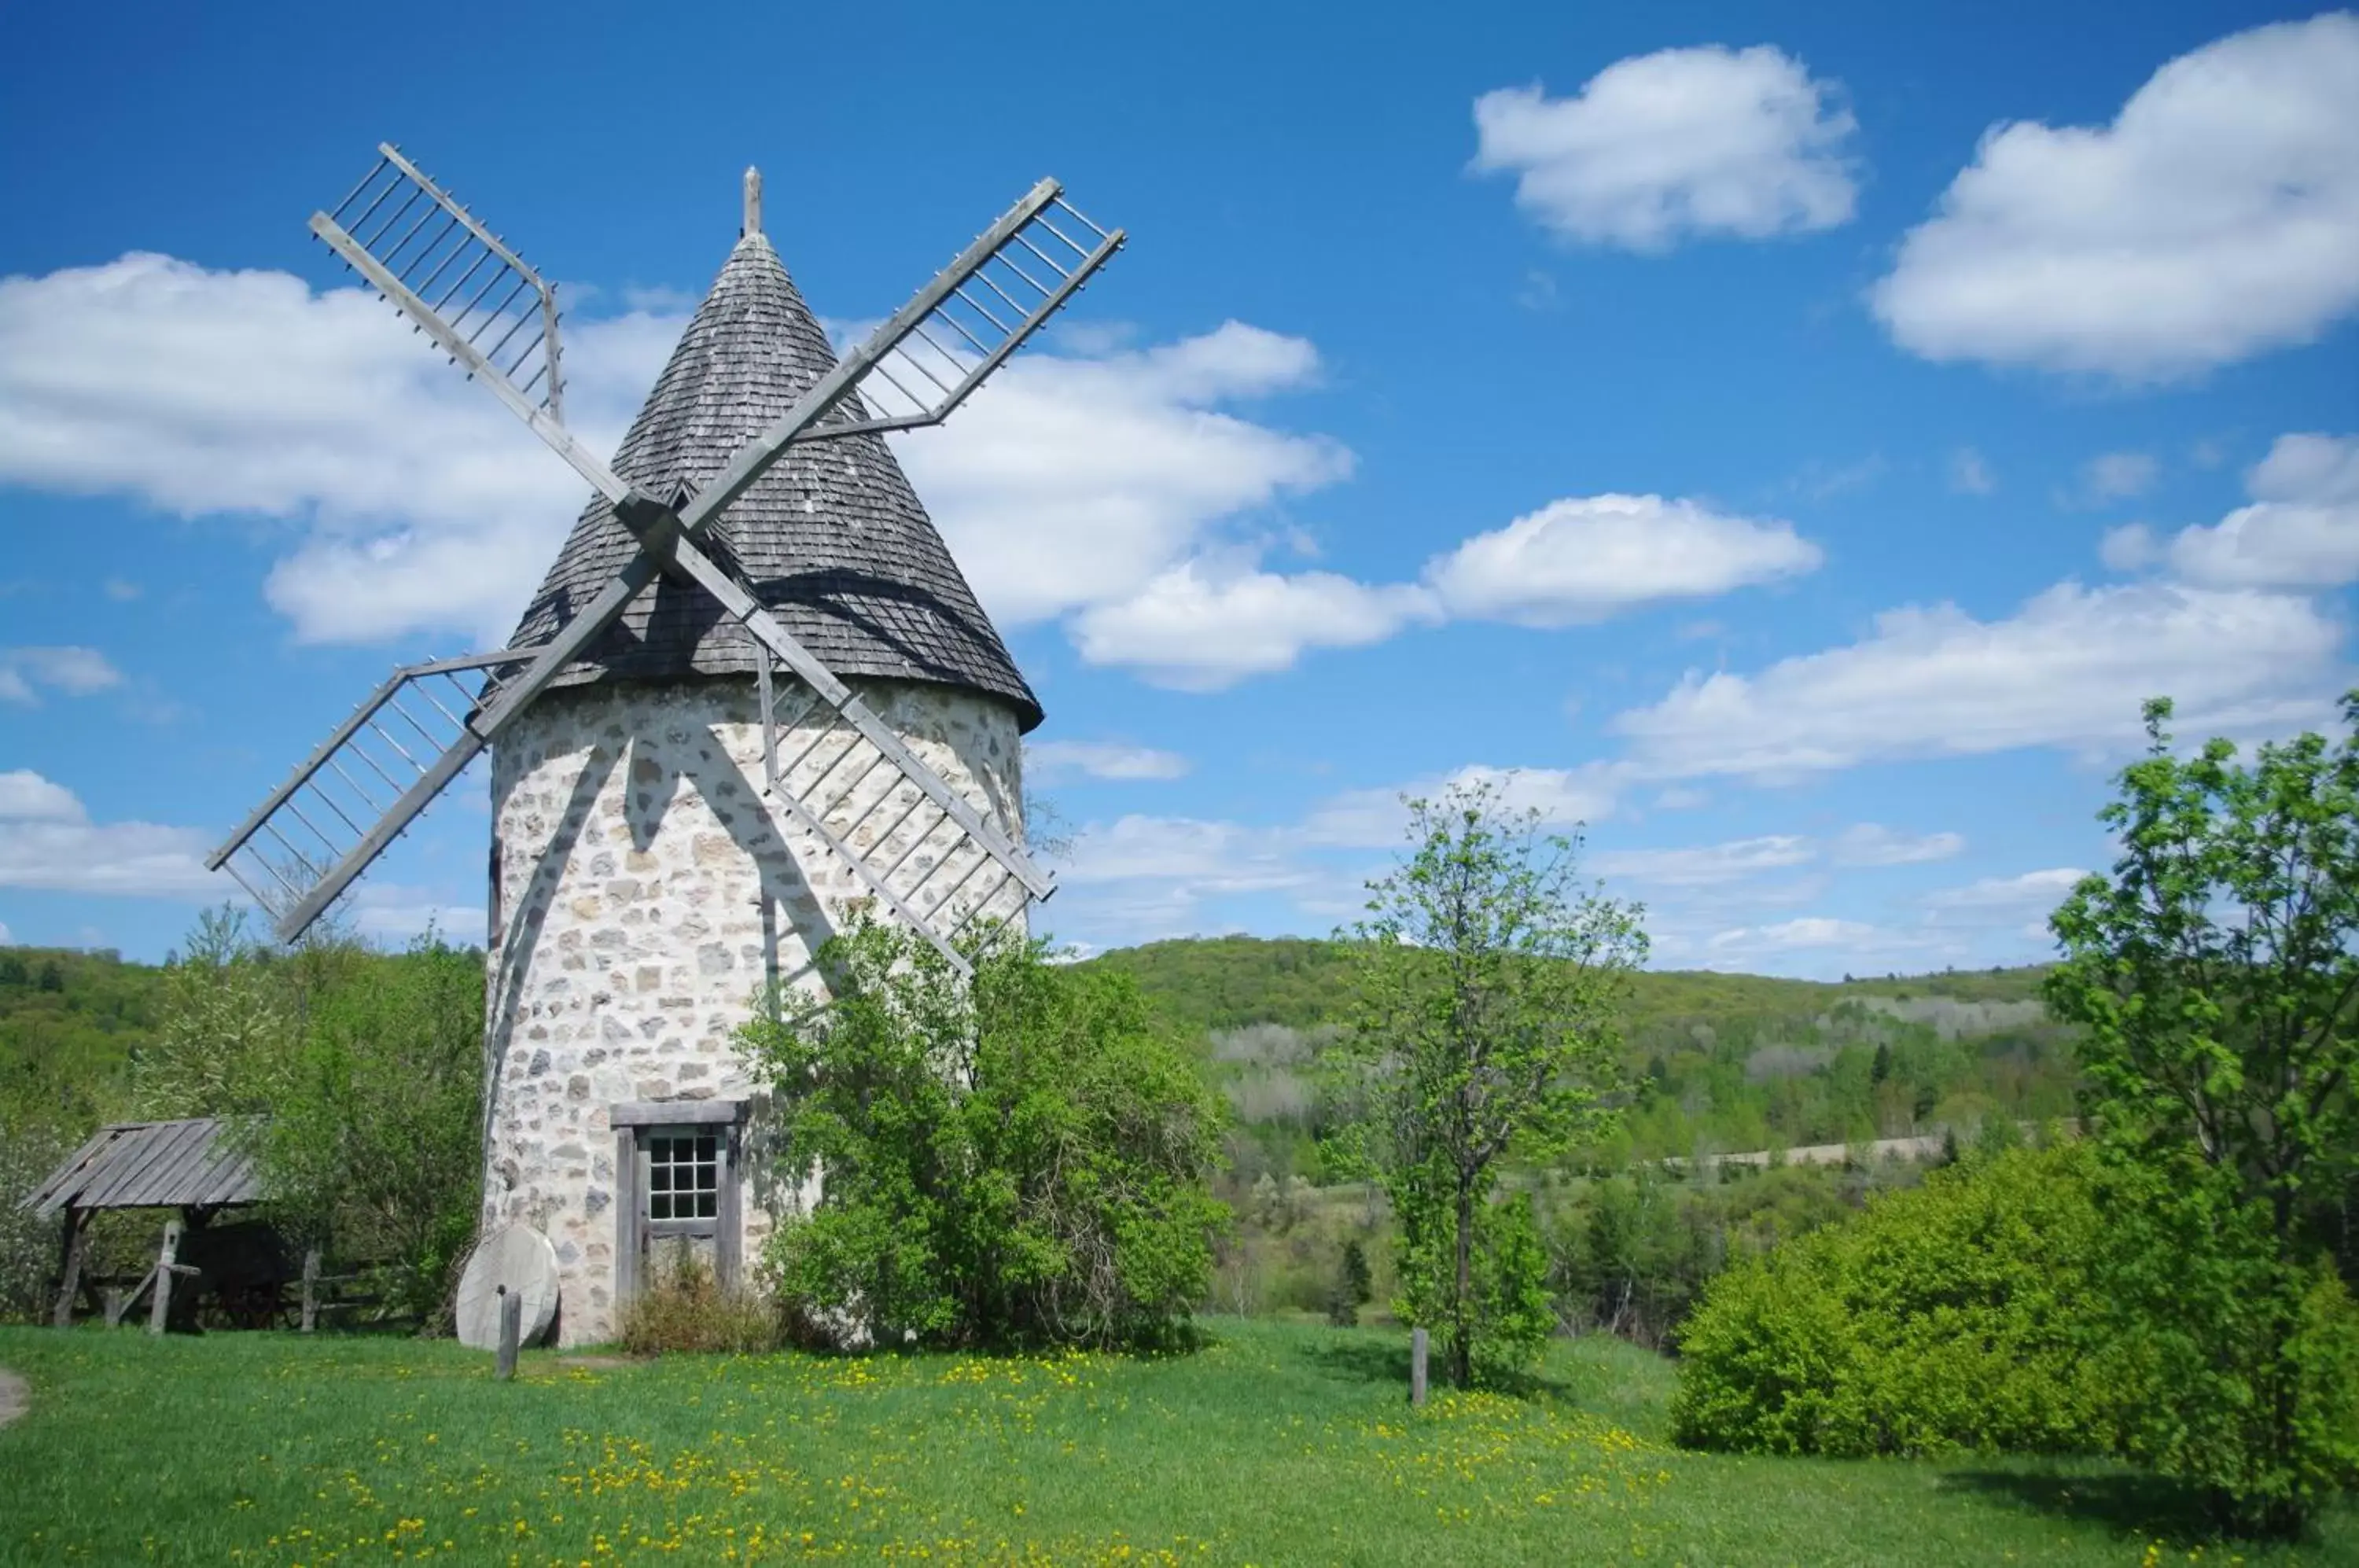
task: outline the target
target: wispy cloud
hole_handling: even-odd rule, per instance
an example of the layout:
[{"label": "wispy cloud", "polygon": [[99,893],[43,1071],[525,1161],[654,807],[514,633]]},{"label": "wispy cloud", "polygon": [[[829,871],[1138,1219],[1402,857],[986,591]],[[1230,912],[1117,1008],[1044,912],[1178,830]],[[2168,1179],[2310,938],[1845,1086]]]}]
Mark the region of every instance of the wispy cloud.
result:
[{"label": "wispy cloud", "polygon": [[1756,675],[1690,673],[1658,703],[1619,713],[1611,727],[1628,740],[1632,765],[1661,778],[1723,774],[1785,779],[1882,759],[1969,755],[2041,746],[2093,755],[2136,740],[2141,702],[2158,693],[2175,696],[2187,724],[2252,731],[2320,720],[2340,667],[2345,628],[2308,597],[2155,583],[2090,589],[2068,581],[2034,597],[2014,615],[1984,623],[1951,604],[1903,607],[1878,615],[1873,634],[1853,644],[1782,659]]},{"label": "wispy cloud", "polygon": [[2089,461],[2081,471],[2076,493],[2066,498],[2071,503],[2092,507],[2101,507],[2146,494],[2152,488],[2159,474],[2159,465],[2151,453],[2135,451],[2119,451],[2102,453]]},{"label": "wispy cloud", "polygon": [[1996,476],[1988,461],[1973,447],[1962,447],[1952,452],[1950,464],[1950,486],[1956,493],[1985,496],[1995,492],[1997,486]]},{"label": "wispy cloud", "polygon": [[121,686],[124,676],[100,650],[82,646],[0,648],[0,701],[25,706],[38,705],[44,691],[69,696],[85,696]]},{"label": "wispy cloud", "polygon": [[1028,780],[1047,785],[1082,777],[1112,781],[1169,780],[1184,777],[1190,769],[1187,759],[1176,753],[1119,741],[1052,740],[1027,744],[1023,756]]}]

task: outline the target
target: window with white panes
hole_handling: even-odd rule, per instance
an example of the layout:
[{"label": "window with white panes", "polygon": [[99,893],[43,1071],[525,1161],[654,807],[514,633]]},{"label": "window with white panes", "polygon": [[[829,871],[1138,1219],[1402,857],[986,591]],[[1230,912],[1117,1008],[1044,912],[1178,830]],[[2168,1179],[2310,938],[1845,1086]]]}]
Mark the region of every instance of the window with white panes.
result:
[{"label": "window with white panes", "polygon": [[655,1132],[646,1139],[647,1218],[656,1221],[711,1220],[718,1216],[723,1137],[712,1129]]}]

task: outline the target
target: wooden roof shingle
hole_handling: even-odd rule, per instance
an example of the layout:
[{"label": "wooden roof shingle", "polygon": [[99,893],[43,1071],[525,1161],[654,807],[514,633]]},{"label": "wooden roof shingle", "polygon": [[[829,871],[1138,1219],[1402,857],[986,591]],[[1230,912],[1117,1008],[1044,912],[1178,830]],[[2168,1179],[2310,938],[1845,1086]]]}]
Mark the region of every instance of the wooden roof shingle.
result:
[{"label": "wooden roof shingle", "polygon": [[234,1125],[219,1118],[205,1117],[168,1121],[114,1124],[102,1128],[21,1202],[44,1219],[63,1208],[207,1207],[250,1203],[262,1198],[261,1184],[251,1160],[227,1135]]},{"label": "wooden roof shingle", "polygon": [[[707,543],[793,635],[838,674],[926,681],[979,691],[1012,705],[1027,732],[1042,720],[1038,704],[884,441],[870,433],[798,444],[712,525]],[[827,338],[766,237],[757,231],[741,238],[692,319],[614,460],[617,474],[668,503],[711,480],[746,440],[784,414],[836,361]],[[557,683],[753,674],[756,660],[752,639],[701,590],[659,578]],[[600,592],[638,548],[603,496],[592,496],[521,620],[511,646],[538,643]]]}]

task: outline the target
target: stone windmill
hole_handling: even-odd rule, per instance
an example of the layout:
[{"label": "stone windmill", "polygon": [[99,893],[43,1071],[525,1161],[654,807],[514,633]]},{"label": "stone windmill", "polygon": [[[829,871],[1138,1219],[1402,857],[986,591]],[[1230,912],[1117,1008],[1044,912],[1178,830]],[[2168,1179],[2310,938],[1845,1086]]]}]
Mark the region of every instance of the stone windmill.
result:
[{"label": "stone windmill", "polygon": [[940,421],[1040,327],[1123,244],[1065,203],[1054,180],[1038,185],[840,362],[762,230],[758,176],[748,170],[742,234],[609,467],[565,429],[555,292],[494,234],[389,145],[366,180],[311,229],[596,488],[506,649],[397,669],[213,855],[270,913],[281,940],[295,941],[473,758],[492,750],[484,1220],[532,1225],[555,1245],[564,1340],[606,1338],[658,1240],[685,1236],[728,1277],[769,1221],[745,1193],[742,1141],[751,1090],[728,1041],[766,986],[816,983],[810,956],[856,909],[908,924],[964,969],[956,942],[979,921],[1018,922],[1053,887],[1023,851],[1019,739],[1042,712],[881,438]]}]

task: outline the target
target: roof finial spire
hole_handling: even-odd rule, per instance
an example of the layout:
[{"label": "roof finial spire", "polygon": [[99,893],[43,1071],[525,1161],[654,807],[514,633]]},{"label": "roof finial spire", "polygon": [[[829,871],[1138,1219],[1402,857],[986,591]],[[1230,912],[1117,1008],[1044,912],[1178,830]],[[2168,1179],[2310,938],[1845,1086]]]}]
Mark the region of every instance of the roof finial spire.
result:
[{"label": "roof finial spire", "polygon": [[744,176],[744,212],[741,237],[762,234],[761,201],[761,176],[757,168],[748,166]]}]

